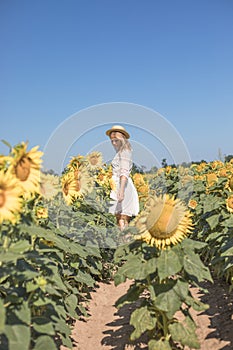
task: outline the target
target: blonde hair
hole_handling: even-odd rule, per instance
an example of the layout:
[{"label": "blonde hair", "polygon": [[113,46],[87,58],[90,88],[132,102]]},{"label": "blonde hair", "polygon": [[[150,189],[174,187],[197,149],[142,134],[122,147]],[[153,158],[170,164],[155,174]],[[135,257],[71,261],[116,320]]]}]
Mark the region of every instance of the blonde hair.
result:
[{"label": "blonde hair", "polygon": [[118,131],[112,131],[109,136],[111,136],[116,137],[116,138],[121,140],[121,143],[120,152],[124,150],[128,150],[131,151],[132,149],[132,147],[130,143],[126,138],[124,134]]}]

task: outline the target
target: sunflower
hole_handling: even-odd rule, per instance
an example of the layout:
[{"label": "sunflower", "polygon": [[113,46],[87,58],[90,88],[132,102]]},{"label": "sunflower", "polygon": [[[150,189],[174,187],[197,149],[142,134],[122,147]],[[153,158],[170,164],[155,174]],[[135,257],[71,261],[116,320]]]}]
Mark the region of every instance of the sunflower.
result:
[{"label": "sunflower", "polygon": [[49,199],[47,200],[52,199],[57,195],[60,190],[60,185],[59,176],[57,176],[50,174],[46,174],[41,172],[40,179],[40,192],[44,198]]},{"label": "sunflower", "polygon": [[133,176],[133,181],[136,187],[138,187],[145,184],[145,182],[142,174],[138,173],[135,173]]},{"label": "sunflower", "polygon": [[102,154],[99,152],[95,151],[87,155],[87,160],[89,169],[94,170],[100,168],[102,164]]},{"label": "sunflower", "polygon": [[71,170],[77,169],[84,164],[85,160],[84,156],[80,155],[78,155],[76,156],[71,158],[71,159],[68,165],[67,166],[68,169]]},{"label": "sunflower", "polygon": [[221,168],[218,172],[219,177],[228,177],[228,171],[226,167],[222,167],[224,168]]},{"label": "sunflower", "polygon": [[28,197],[32,193],[40,193],[40,186],[39,182],[40,178],[40,168],[42,161],[41,157],[44,153],[38,150],[39,145],[34,147],[28,152],[27,149],[28,143],[21,142],[21,144],[15,147],[12,151],[13,159],[12,163],[9,168],[12,173],[20,182],[20,184],[24,192],[25,197]]},{"label": "sunflower", "polygon": [[44,207],[40,206],[41,207],[37,207],[36,206],[35,211],[36,218],[41,219],[41,218],[45,219],[48,218],[48,209]]},{"label": "sunflower", "polygon": [[139,232],[135,238],[144,241],[151,246],[155,246],[159,249],[166,249],[168,246],[177,244],[181,241],[191,232],[193,225],[191,218],[191,213],[187,210],[180,200],[165,194],[162,196],[151,196],[147,201],[145,205],[145,209],[135,220],[135,225]]},{"label": "sunflower", "polygon": [[231,191],[233,191],[233,175],[231,175],[231,176],[228,180],[227,185],[226,183],[226,188]]},{"label": "sunflower", "polygon": [[85,168],[81,168],[74,171],[70,171],[64,174],[61,179],[63,196],[67,204],[70,205],[72,204],[74,200],[81,197],[82,198],[88,193],[92,191],[93,187],[93,183],[92,179],[88,173]]},{"label": "sunflower", "polygon": [[206,175],[206,179],[209,186],[213,186],[218,180],[218,178],[216,174],[214,173],[209,173],[207,174]]},{"label": "sunflower", "polygon": [[188,207],[192,209],[195,209],[197,206],[197,201],[193,199],[190,199],[188,203]]},{"label": "sunflower", "polygon": [[0,224],[1,222],[2,224],[3,220],[8,220],[13,224],[17,221],[17,217],[19,213],[21,210],[22,198],[19,196],[22,194],[22,190],[17,179],[13,177],[11,173],[8,171],[6,172],[0,171]]},{"label": "sunflower", "polygon": [[233,213],[233,195],[230,195],[226,200],[226,206],[227,210],[231,213]]},{"label": "sunflower", "polygon": [[224,164],[220,161],[216,160],[212,162],[211,161],[210,165],[212,169],[214,169],[221,168],[223,165]]},{"label": "sunflower", "polygon": [[167,165],[165,169],[166,173],[166,174],[170,174],[172,169],[172,168],[169,164],[168,167]]}]

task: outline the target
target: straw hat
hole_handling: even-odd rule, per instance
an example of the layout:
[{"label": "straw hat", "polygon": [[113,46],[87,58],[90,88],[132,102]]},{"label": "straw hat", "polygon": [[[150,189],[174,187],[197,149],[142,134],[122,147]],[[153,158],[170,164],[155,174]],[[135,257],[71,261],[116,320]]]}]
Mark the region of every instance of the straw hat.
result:
[{"label": "straw hat", "polygon": [[106,131],[106,135],[110,136],[111,132],[119,132],[123,134],[127,139],[131,137],[130,136],[128,132],[127,132],[123,126],[119,125],[116,125],[112,126],[112,128]]}]

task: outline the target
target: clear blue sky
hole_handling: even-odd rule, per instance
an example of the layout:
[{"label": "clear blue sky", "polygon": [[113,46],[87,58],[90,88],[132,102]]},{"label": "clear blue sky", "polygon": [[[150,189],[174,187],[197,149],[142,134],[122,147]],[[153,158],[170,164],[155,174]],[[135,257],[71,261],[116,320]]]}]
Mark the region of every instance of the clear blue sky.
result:
[{"label": "clear blue sky", "polygon": [[[8,141],[13,145],[27,139],[30,146],[39,145],[43,149],[54,130],[69,117],[81,110],[100,104],[114,102],[126,102],[141,105],[156,111],[169,121],[181,136],[190,154],[191,159],[195,161],[203,159],[210,161],[218,158],[218,149],[223,155],[233,154],[233,0],[227,0],[86,0],[42,0],[38,1],[22,0],[0,0],[0,109],[1,119],[0,138]],[[78,145],[77,153],[84,153],[88,151],[84,145]],[[0,153],[8,152],[5,145],[0,145]],[[92,142],[99,142],[99,136],[91,135]],[[98,115],[100,126],[102,121]],[[160,160],[164,154],[159,154]]]}]

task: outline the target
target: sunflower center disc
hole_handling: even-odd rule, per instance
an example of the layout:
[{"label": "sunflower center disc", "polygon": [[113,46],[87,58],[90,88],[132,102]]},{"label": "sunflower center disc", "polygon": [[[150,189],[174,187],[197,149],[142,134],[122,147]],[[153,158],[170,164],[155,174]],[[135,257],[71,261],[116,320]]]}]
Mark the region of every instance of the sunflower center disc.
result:
[{"label": "sunflower center disc", "polygon": [[173,235],[173,233],[176,229],[179,223],[179,216],[175,210],[176,209],[172,206],[168,205],[165,204],[159,216],[158,213],[161,209],[157,208],[153,208],[153,209],[148,217],[147,222],[148,230],[153,237],[158,239],[169,238]]},{"label": "sunflower center disc", "polygon": [[30,172],[31,163],[29,159],[26,157],[22,157],[16,166],[15,171],[17,178],[21,181],[26,181],[28,179]]}]

